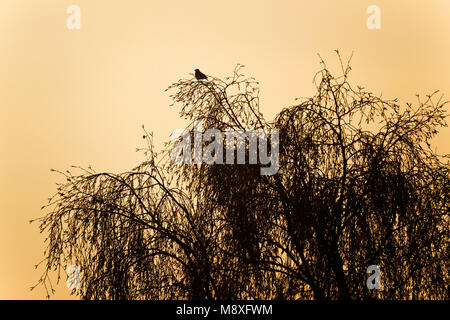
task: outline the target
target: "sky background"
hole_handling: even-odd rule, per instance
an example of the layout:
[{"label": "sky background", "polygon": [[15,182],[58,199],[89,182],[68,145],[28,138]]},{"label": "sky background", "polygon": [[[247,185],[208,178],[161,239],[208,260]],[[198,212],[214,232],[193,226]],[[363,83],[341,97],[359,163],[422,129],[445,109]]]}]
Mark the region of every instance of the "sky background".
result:
[{"label": "sky background", "polygon": [[[155,144],[160,148],[174,129],[184,127],[185,122],[178,117],[178,109],[170,106],[169,93],[163,92],[169,85],[181,78],[188,78],[196,67],[208,74],[221,78],[230,75],[237,63],[245,64],[244,73],[260,81],[261,111],[269,121],[283,108],[295,104],[294,98],[314,95],[313,76],[321,68],[317,54],[323,57],[332,70],[337,70],[338,62],[334,50],[338,48],[345,59],[354,53],[350,83],[360,85],[385,98],[399,98],[401,103],[414,102],[416,93],[424,95],[439,89],[450,101],[450,0],[357,0],[273,1],[259,0],[197,1],[99,0],[0,0],[0,299],[44,299],[45,291],[40,287],[31,292],[29,288],[37,282],[43,268],[35,270],[33,266],[44,258],[44,235],[39,234],[38,223],[29,224],[29,220],[44,215],[40,208],[55,191],[59,176],[50,172],[51,167],[65,172],[72,165],[91,166],[98,171],[121,172],[132,168],[144,160],[144,155],[134,150],[143,145],[141,124],[154,133]],[[70,30],[66,27],[67,7],[74,4],[81,8],[81,30]],[[381,8],[381,30],[368,30],[366,8],[373,3]],[[439,153],[450,153],[450,130],[446,127],[434,141]],[[70,297],[64,278],[52,299],[65,299]]]}]

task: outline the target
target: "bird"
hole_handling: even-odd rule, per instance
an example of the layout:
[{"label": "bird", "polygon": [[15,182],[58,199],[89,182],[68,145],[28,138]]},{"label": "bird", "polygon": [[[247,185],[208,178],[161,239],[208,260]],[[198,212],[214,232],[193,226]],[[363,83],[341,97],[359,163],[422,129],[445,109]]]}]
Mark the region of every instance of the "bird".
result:
[{"label": "bird", "polygon": [[195,78],[198,80],[207,79],[207,76],[200,71],[199,69],[195,69]]}]

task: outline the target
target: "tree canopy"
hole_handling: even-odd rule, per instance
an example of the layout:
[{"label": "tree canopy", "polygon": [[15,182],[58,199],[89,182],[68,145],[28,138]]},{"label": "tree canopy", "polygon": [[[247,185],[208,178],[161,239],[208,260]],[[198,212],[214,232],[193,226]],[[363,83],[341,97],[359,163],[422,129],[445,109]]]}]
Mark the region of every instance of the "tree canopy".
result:
[{"label": "tree canopy", "polygon": [[[168,87],[175,105],[180,107],[180,116],[189,120],[188,131],[193,133],[195,121],[202,121],[203,129],[242,130],[249,128],[279,130],[279,171],[273,175],[260,175],[261,164],[174,164],[170,156],[176,141],[169,142],[161,153],[154,150],[151,133],[145,132],[145,161],[134,169],[121,173],[98,172],[78,167],[62,173],[66,179],[45,207],[46,214],[38,219],[41,231],[47,234],[43,276],[37,282],[52,293],[51,275],[55,269],[59,279],[66,266],[73,264],[81,267],[81,288],[72,292],[86,299],[448,299],[449,223],[449,155],[440,156],[430,147],[431,140],[445,124],[446,103],[436,92],[423,99],[418,96],[417,103],[400,106],[397,100],[386,100],[348,82],[350,67],[341,61],[341,74],[334,77],[322,60],[322,68],[315,76],[316,94],[310,98],[300,99],[295,105],[282,109],[273,121],[266,120],[259,110],[259,85],[254,79],[243,76],[241,64],[224,80],[209,76],[207,80],[182,79]],[[366,286],[368,265],[377,265],[381,271],[381,290],[369,290]]]}]

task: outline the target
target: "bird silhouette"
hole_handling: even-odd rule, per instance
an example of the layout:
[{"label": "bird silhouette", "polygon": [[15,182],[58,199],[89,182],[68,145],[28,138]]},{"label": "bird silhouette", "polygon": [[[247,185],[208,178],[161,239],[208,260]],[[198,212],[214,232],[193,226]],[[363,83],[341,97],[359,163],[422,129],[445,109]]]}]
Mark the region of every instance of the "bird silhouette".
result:
[{"label": "bird silhouette", "polygon": [[195,69],[195,78],[198,80],[207,79],[207,76],[200,71],[199,69]]}]

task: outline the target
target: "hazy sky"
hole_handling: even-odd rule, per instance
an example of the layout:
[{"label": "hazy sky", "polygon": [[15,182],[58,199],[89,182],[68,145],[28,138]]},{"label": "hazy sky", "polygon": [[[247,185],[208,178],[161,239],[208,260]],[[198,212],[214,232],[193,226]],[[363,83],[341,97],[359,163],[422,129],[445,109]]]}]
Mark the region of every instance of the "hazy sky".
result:
[{"label": "hazy sky", "polygon": [[[440,89],[450,100],[450,0],[372,0],[282,1],[244,0],[168,1],[130,0],[0,0],[0,299],[45,299],[45,292],[41,287],[30,293],[29,287],[36,283],[42,270],[34,270],[33,265],[43,258],[44,244],[36,223],[29,225],[28,220],[44,215],[40,208],[55,191],[59,176],[50,172],[50,168],[66,171],[71,165],[92,166],[99,171],[121,171],[130,169],[143,160],[143,155],[135,152],[135,148],[143,146],[141,125],[152,131],[159,146],[173,130],[184,126],[164,89],[173,82],[186,77],[196,68],[218,77],[228,76],[238,62],[245,65],[244,73],[256,78],[261,84],[261,111],[269,120],[284,107],[294,104],[294,98],[313,95],[312,77],[320,68],[318,52],[332,67],[338,65],[333,49],[339,49],[344,58],[354,52],[350,81],[387,98],[399,97],[401,102],[415,101],[415,93],[426,94]],[[70,30],[66,27],[67,7],[74,4],[81,8],[81,30]],[[368,5],[378,5],[381,10],[381,30],[369,30],[366,25]],[[435,141],[440,153],[450,153],[450,131],[447,127]],[[64,280],[53,298],[68,298]]]}]

